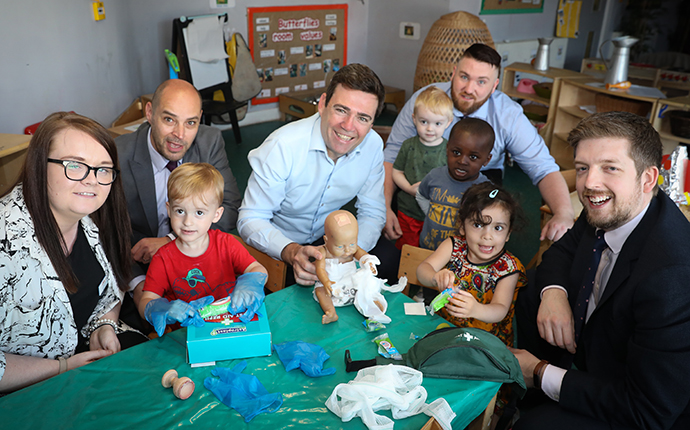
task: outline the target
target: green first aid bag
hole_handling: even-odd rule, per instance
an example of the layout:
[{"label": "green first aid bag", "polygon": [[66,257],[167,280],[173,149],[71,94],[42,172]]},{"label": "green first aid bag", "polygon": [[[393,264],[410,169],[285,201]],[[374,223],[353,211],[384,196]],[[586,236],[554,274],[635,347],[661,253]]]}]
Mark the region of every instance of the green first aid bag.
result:
[{"label": "green first aid bag", "polygon": [[431,332],[421,339],[403,355],[403,362],[379,357],[374,360],[351,361],[349,351],[345,353],[346,371],[355,371],[372,365],[401,364],[421,371],[425,377],[437,378],[491,381],[511,384],[515,393],[520,397],[524,396],[526,387],[518,360],[497,337],[481,329],[456,327],[447,327]]}]

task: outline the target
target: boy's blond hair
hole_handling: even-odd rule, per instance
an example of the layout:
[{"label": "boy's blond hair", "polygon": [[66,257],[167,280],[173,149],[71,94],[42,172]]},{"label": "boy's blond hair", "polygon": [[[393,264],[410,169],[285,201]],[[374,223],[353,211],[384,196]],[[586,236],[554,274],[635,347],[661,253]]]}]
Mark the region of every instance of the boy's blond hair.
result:
[{"label": "boy's blond hair", "polygon": [[434,114],[444,116],[451,122],[453,118],[453,103],[450,97],[443,91],[437,87],[432,85],[421,92],[415,100],[414,109],[414,113],[417,114],[419,105],[424,107]]},{"label": "boy's blond hair", "polygon": [[172,172],[169,178],[167,186],[168,196],[168,201],[171,202],[183,200],[191,196],[199,198],[204,204],[208,204],[212,202],[205,201],[205,195],[210,189],[215,195],[217,205],[220,207],[223,201],[224,193],[224,179],[220,172],[213,166],[207,163],[183,163]]}]

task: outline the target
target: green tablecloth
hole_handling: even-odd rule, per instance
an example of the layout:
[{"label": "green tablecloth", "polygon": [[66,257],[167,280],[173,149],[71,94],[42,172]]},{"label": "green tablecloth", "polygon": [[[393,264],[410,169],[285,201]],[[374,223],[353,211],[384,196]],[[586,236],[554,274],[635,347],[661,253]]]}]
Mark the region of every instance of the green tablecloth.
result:
[{"label": "green tablecloth", "polygon": [[[321,324],[321,309],[312,297],[312,289],[293,286],[266,296],[266,304],[274,343],[299,340],[320,345],[331,357],[324,365],[338,369],[334,375],[317,378],[309,378],[300,370],[286,372],[277,355],[249,359],[244,373],[251,373],[261,381],[269,392],[280,392],[283,396],[283,405],[276,413],[259,415],[247,424],[238,413],[223,404],[202,385],[205,378],[211,376],[212,367],[191,368],[185,361],[186,330],[182,329],[78,369],[72,370],[4,397],[0,398],[0,419],[3,428],[102,429],[132,428],[167,429],[194,425],[200,428],[225,427],[235,429],[249,428],[260,429],[308,428],[331,429],[361,429],[366,428],[358,417],[345,424],[325,407],[325,402],[337,384],[351,381],[357,373],[345,373],[344,350],[349,349],[354,360],[375,358],[377,354],[376,345],[370,340],[382,332],[366,333],[362,325],[363,318],[353,306],[338,308],[339,321],[325,326]],[[425,378],[423,385],[429,393],[427,403],[444,396],[458,416],[453,422],[453,428],[462,429],[482,412],[499,387],[499,383]],[[403,353],[413,345],[412,334],[423,336],[445,321],[437,316],[405,316],[403,306],[411,299],[401,294],[385,294],[389,305],[387,313],[393,321],[386,327],[393,343]],[[194,394],[185,401],[174,398],[172,390],[161,387],[161,376],[169,369],[176,369],[180,376],[188,376],[197,384]],[[429,418],[422,414],[402,420],[396,420],[395,429],[420,429]],[[232,367],[238,360],[219,362],[219,366]],[[381,411],[390,417],[390,411]]]}]

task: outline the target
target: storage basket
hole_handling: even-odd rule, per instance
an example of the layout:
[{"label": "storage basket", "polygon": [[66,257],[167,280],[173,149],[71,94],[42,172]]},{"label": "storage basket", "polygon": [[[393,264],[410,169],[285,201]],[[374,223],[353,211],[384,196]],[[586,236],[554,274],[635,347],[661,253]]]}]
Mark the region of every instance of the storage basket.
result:
[{"label": "storage basket", "polygon": [[684,138],[690,138],[690,111],[675,110],[666,113],[666,116],[668,116],[670,121],[671,133],[676,136]]},{"label": "storage basket", "polygon": [[444,15],[433,24],[426,37],[418,57],[413,89],[415,91],[431,83],[450,81],[453,70],[466,48],[476,43],[483,43],[495,49],[492,37],[486,25],[477,16],[460,11]]},{"label": "storage basket", "polygon": [[601,93],[597,93],[595,96],[595,103],[597,112],[622,111],[633,113],[642,117],[646,117],[651,109],[651,104],[647,102],[608,95]]}]

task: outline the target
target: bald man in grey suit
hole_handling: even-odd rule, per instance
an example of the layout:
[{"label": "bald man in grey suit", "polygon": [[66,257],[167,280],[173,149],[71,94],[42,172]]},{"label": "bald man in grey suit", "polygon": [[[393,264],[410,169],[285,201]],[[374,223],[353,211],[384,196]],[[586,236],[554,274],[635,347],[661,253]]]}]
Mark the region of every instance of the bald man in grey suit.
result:
[{"label": "bald man in grey suit", "polygon": [[135,292],[135,302],[143,286],[144,276],[150,259],[160,247],[173,239],[165,206],[167,199],[166,183],[172,169],[184,162],[206,162],[217,168],[225,179],[224,199],[222,204],[224,211],[222,218],[211,227],[227,232],[235,228],[241,198],[236,181],[229,167],[223,138],[219,130],[200,124],[201,114],[201,99],[196,89],[189,83],[183,80],[168,80],[158,87],[151,102],[147,103],[145,110],[147,121],[135,133],[119,136],[116,140],[120,159],[121,171],[133,232],[132,243],[132,255],[137,264],[133,268],[134,277],[129,285]]}]

